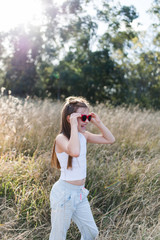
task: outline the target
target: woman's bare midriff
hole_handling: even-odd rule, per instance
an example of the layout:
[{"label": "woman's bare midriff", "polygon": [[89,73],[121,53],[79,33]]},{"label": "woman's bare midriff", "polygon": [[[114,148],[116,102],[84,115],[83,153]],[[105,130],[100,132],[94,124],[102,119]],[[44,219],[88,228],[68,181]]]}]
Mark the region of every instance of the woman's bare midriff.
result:
[{"label": "woman's bare midriff", "polygon": [[84,185],[85,185],[85,179],[80,180],[70,181],[65,181],[71,184],[79,186]]}]

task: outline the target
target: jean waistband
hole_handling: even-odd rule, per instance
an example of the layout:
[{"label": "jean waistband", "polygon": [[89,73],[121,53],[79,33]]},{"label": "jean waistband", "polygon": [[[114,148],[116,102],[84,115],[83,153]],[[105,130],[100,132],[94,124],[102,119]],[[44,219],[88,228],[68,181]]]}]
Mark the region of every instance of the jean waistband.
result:
[{"label": "jean waistband", "polygon": [[80,190],[84,188],[85,186],[86,185],[82,185],[80,186],[71,184],[61,179],[59,179],[57,183],[58,183],[62,186],[70,190]]}]

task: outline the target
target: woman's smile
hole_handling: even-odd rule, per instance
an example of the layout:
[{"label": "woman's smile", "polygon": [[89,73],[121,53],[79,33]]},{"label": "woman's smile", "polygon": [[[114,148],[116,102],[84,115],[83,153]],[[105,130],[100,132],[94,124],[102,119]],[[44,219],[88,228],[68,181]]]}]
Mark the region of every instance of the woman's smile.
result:
[{"label": "woman's smile", "polygon": [[85,131],[86,131],[86,128],[87,124],[82,124],[81,127],[82,130]]}]

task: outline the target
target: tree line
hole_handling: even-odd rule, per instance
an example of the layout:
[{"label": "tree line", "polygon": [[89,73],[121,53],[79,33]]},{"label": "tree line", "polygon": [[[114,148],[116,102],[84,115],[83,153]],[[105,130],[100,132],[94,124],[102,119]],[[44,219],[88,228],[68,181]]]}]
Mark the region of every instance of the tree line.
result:
[{"label": "tree line", "polygon": [[[149,12],[155,17],[151,27],[152,35],[152,39],[148,37],[147,32],[137,31],[133,27],[133,22],[138,19],[138,12],[134,6],[123,6],[119,4],[114,4],[114,1],[99,0],[97,6],[94,1],[88,0],[66,0],[61,5],[57,5],[53,0],[40,0],[43,4],[43,13],[44,17],[43,24],[39,26],[32,24],[27,25],[27,27],[19,26],[12,30],[6,33],[0,32],[0,62],[1,66],[0,75],[0,85],[6,88],[6,95],[10,90],[14,96],[23,97],[29,96],[34,97],[58,99],[60,100],[70,95],[80,95],[86,97],[90,102],[95,103],[108,102],[116,106],[123,104],[129,105],[132,104],[147,108],[160,109],[160,36],[159,32],[160,22],[160,0],[153,0],[152,6]],[[89,10],[91,7],[95,10],[93,16]],[[99,26],[103,26],[103,30],[99,35]],[[5,47],[8,42],[8,48]]]}]

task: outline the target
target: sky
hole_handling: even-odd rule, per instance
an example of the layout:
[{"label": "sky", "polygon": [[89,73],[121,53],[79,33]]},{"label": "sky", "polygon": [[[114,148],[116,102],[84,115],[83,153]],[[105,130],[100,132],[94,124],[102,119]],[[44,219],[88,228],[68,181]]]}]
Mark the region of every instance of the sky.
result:
[{"label": "sky", "polygon": [[150,15],[146,13],[147,9],[148,11],[150,7],[151,9],[151,7],[153,0],[119,0],[119,2],[123,5],[128,5],[126,6],[134,5],[136,7],[138,14],[139,12],[139,17],[136,21],[135,19],[135,25],[138,22],[142,23],[142,26],[139,26],[139,30],[147,30],[148,28],[151,24],[152,20]]},{"label": "sky", "polygon": [[[37,23],[37,25],[42,17],[41,14],[42,7],[39,0],[0,0],[0,31],[7,31],[12,28],[19,24],[26,24],[29,22],[33,21]],[[138,26],[140,27],[136,30],[146,30],[149,26],[151,23],[151,17],[145,12],[151,7],[151,3],[154,1],[152,0],[114,0],[121,3],[121,5],[133,5],[136,7],[138,14],[139,12],[139,16],[138,20],[135,20],[135,28],[137,28],[137,23],[138,21],[142,23],[142,26]],[[63,0],[53,0],[59,2],[65,1]]]},{"label": "sky", "polygon": [[0,31],[7,31],[14,28],[15,27],[20,24],[24,25],[34,21],[34,25],[35,23],[38,25],[42,16],[41,14],[42,10],[42,6],[40,1],[38,0],[0,0]]}]

